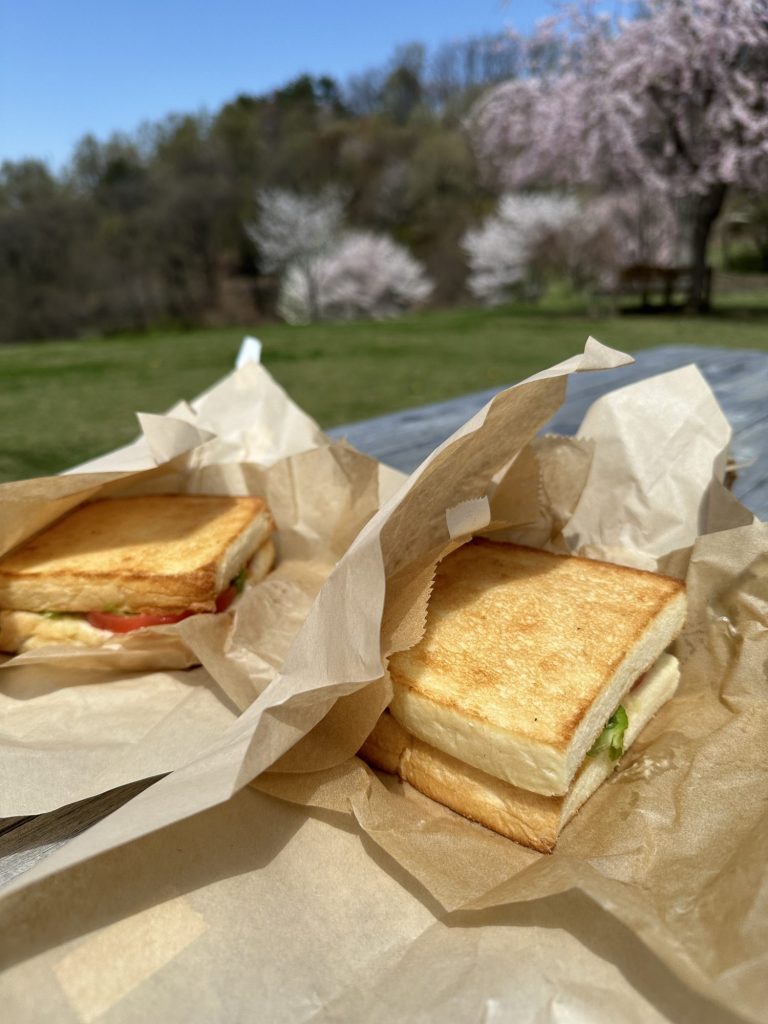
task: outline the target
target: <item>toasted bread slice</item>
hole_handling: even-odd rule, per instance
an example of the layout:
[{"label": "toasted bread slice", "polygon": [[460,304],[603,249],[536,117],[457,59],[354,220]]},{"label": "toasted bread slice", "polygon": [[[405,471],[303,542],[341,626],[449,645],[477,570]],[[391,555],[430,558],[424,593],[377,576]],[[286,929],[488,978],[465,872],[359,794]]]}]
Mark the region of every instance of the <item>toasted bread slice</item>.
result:
[{"label": "toasted bread slice", "polygon": [[389,668],[394,687],[391,714],[414,736],[461,761],[523,789],[547,795],[563,795],[606,720],[638,677],[652,665],[681,629],[685,618],[685,588],[679,580],[630,568],[503,543],[476,540],[454,551],[439,565],[429,606],[425,636],[415,647],[391,656]]},{"label": "toasted bread slice", "polygon": [[148,495],[125,498],[103,499],[80,506],[0,559],[0,608],[30,611],[86,612],[109,609],[123,611],[214,611],[216,598],[275,528],[270,514],[262,498],[197,495]]},{"label": "toasted bread slice", "polygon": [[[66,613],[52,617],[42,613],[26,611],[0,609],[0,652],[19,653],[52,644],[69,644],[80,647],[98,647],[115,635],[107,630],[92,626],[83,615]],[[248,586],[258,583],[265,577],[273,565],[276,553],[274,543],[268,538],[258,549],[249,562],[246,581]]]},{"label": "toasted bread slice", "polygon": [[[515,841],[543,852],[551,852],[562,828],[621,762],[611,761],[607,749],[594,757],[586,757],[566,796],[545,796],[518,788],[465,764],[409,735],[389,713],[385,712],[360,751],[360,756],[374,767],[399,776],[424,794],[447,807]],[[673,696],[679,682],[679,665],[674,657],[664,654],[638,685],[622,701],[630,721],[623,737],[625,752],[653,715]]]}]

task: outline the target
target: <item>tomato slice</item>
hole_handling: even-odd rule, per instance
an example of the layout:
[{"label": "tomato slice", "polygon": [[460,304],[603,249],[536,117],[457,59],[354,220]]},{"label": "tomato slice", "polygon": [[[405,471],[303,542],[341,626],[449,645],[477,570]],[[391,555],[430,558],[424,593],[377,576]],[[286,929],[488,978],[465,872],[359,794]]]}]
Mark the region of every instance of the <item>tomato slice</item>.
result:
[{"label": "tomato slice", "polygon": [[[179,613],[165,614],[142,613],[124,614],[94,611],[86,614],[87,621],[94,627],[117,633],[126,633],[141,628],[152,626],[173,624],[195,614],[210,614],[210,613],[189,610]],[[236,585],[230,585],[216,598],[216,612],[221,612],[225,610],[231,605],[238,593]]]},{"label": "tomato slice", "polygon": [[174,614],[152,614],[148,613],[124,614],[94,611],[86,614],[87,621],[94,627],[117,633],[125,633],[144,627],[176,623],[196,613],[191,611]]},{"label": "tomato slice", "polygon": [[231,605],[238,593],[237,587],[233,584],[232,584],[219,594],[216,600],[216,611],[221,612],[225,610]]}]

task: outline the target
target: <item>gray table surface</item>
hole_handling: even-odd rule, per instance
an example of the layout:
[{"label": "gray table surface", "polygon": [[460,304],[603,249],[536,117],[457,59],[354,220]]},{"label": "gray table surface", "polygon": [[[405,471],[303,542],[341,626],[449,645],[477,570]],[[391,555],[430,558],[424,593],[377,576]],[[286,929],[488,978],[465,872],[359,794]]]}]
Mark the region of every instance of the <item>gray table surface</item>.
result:
[{"label": "gray table surface", "polygon": [[[734,429],[732,454],[740,468],[733,492],[762,519],[768,519],[768,355],[757,351],[684,346],[668,346],[639,352],[633,365],[613,371],[572,376],[565,404],[546,428],[547,432],[574,434],[591,402],[608,390],[695,362],[711,386]],[[333,437],[347,437],[357,448],[403,471],[410,472],[436,447],[501,389],[493,389],[336,428],[330,432]],[[54,850],[125,803],[153,781],[147,779],[33,818],[0,819],[0,887],[30,868]]]},{"label": "gray table surface", "polygon": [[[648,349],[635,354],[635,363],[615,370],[570,376],[566,402],[546,427],[546,432],[569,435],[576,432],[589,406],[601,395],[616,388],[693,363],[697,366],[710,385],[735,431],[730,452],[741,469],[733,491],[760,519],[768,519],[768,355],[760,351],[679,345]],[[346,437],[355,447],[402,471],[411,472],[440,443],[491,399],[501,388],[492,389],[335,428],[329,432],[334,438]]]}]

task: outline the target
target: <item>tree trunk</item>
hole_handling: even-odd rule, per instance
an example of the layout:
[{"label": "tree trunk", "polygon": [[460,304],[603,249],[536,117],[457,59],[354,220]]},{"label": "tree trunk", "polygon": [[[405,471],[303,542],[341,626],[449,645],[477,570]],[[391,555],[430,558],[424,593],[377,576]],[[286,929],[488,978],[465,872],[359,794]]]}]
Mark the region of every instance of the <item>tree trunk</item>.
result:
[{"label": "tree trunk", "polygon": [[317,284],[315,277],[314,270],[308,260],[303,268],[307,286],[307,309],[309,322],[313,323],[318,320],[318,303]]},{"label": "tree trunk", "polygon": [[722,208],[727,190],[726,183],[719,183],[703,194],[694,198],[693,205],[691,244],[691,281],[688,306],[691,311],[698,313],[708,313],[710,308],[710,291],[709,270],[707,264],[707,251],[712,228]]}]

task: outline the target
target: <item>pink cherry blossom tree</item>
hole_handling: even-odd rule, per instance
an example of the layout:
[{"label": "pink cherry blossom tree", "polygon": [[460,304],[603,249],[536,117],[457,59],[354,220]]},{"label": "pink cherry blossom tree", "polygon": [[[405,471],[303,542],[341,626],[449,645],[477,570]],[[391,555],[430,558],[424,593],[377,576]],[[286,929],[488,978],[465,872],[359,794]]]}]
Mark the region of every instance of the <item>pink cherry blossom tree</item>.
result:
[{"label": "pink cherry blossom tree", "polygon": [[692,271],[691,306],[702,311],[706,306],[706,259],[711,232],[731,185],[764,193],[768,179],[768,5],[765,0],[646,0],[639,16],[630,21],[616,21],[595,15],[592,4],[572,9],[568,28],[551,18],[531,41],[527,74],[491,90],[478,104],[471,122],[478,155],[487,172],[508,188],[586,186],[604,192],[631,189],[665,194],[676,206],[687,235]]}]

